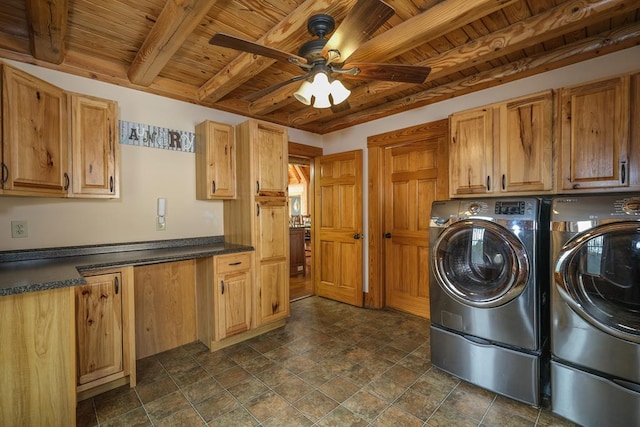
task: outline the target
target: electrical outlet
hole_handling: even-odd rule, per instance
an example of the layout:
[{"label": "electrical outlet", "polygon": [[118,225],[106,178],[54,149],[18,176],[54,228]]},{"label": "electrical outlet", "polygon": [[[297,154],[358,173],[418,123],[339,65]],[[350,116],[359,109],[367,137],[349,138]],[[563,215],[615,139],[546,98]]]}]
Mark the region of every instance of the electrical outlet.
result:
[{"label": "electrical outlet", "polygon": [[27,221],[11,221],[11,230],[12,238],[24,238],[28,237],[28,225]]}]

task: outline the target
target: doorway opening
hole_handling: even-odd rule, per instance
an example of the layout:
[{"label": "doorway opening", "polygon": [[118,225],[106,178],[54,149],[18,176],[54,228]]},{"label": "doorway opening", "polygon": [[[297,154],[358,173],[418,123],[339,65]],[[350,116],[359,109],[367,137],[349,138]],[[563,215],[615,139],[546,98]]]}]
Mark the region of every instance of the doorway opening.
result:
[{"label": "doorway opening", "polygon": [[290,267],[290,300],[292,301],[314,295],[312,275],[312,250],[311,231],[312,223],[311,194],[312,190],[311,181],[311,160],[303,157],[290,156],[288,165],[289,187]]}]

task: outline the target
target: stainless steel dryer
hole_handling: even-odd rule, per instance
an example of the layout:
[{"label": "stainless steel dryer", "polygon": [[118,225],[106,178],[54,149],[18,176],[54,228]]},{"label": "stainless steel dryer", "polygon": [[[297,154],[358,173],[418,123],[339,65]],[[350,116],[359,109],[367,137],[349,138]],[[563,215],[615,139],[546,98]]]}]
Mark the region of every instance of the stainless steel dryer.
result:
[{"label": "stainless steel dryer", "polygon": [[543,312],[548,296],[548,256],[541,258],[539,251],[548,244],[540,227],[540,222],[544,215],[543,202],[537,198],[489,198],[491,199],[436,201],[432,206],[430,229],[430,242],[432,250],[430,275],[431,341],[431,360],[435,366],[467,381],[517,400],[536,406],[540,405],[544,384],[543,348],[547,341],[548,312]]},{"label": "stainless steel dryer", "polygon": [[640,195],[601,195],[584,197],[559,197],[552,200],[551,222],[552,266],[551,385],[552,411],[583,426],[640,426]]}]

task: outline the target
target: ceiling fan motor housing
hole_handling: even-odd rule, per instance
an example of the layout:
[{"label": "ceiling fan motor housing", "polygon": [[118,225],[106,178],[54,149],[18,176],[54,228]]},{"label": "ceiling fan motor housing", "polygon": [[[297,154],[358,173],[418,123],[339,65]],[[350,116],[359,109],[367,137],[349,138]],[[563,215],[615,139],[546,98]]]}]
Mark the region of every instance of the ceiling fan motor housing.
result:
[{"label": "ceiling fan motor housing", "polygon": [[328,40],[324,38],[326,35],[331,33],[335,28],[335,21],[333,17],[325,14],[318,14],[312,16],[308,19],[307,28],[310,34],[319,38],[317,39],[309,40],[301,46],[298,52],[299,56],[306,58],[309,63],[326,60],[321,54],[321,52]]}]

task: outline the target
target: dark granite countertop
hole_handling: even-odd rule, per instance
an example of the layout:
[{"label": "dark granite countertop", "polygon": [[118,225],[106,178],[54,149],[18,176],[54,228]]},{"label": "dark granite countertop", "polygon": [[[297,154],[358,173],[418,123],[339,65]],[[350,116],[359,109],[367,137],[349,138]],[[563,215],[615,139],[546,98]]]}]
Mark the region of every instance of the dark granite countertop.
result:
[{"label": "dark granite countertop", "polygon": [[253,251],[254,247],[225,243],[223,236],[115,244],[54,248],[0,252],[0,297],[11,295],[85,284],[80,272],[122,266],[135,266],[191,259],[237,252]]}]

